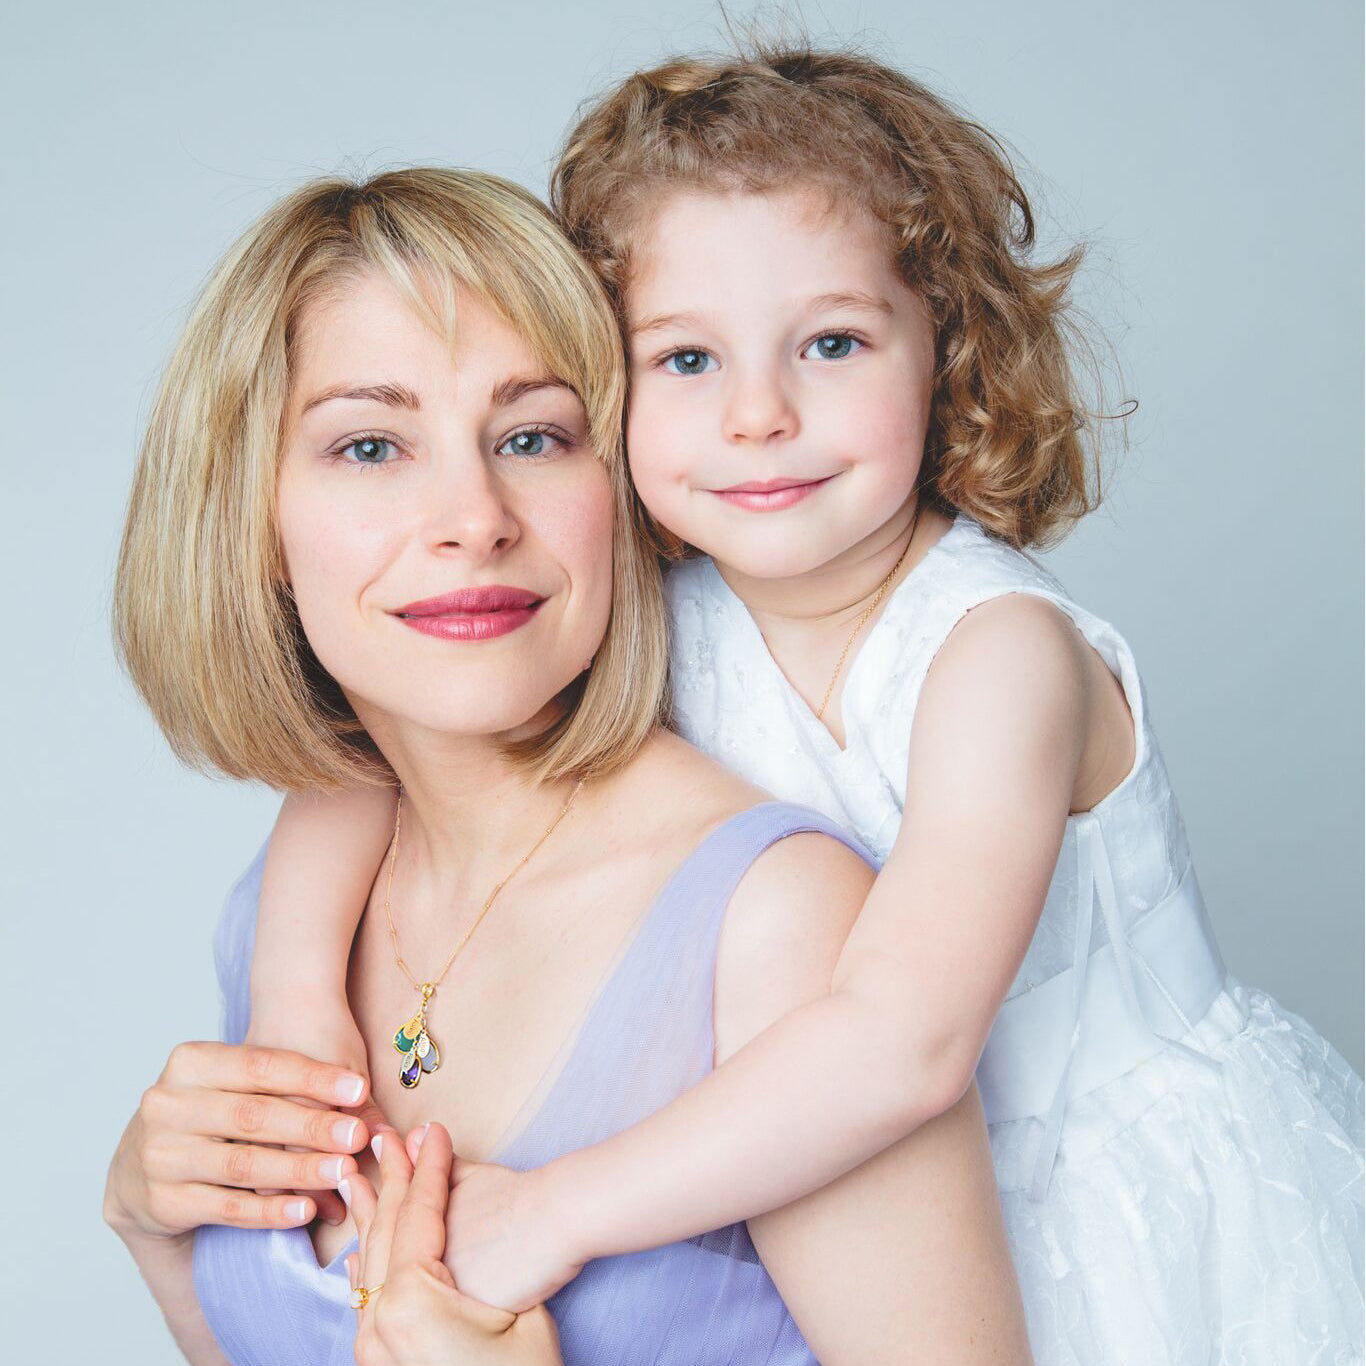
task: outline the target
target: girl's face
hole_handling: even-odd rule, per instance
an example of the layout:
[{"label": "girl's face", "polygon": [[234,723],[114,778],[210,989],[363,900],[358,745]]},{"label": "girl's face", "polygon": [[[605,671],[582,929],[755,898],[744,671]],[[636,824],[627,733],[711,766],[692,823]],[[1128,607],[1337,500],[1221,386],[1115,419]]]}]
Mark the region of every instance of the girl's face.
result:
[{"label": "girl's face", "polygon": [[390,718],[445,734],[516,735],[543,723],[556,697],[583,669],[602,641],[611,605],[613,504],[608,472],[588,445],[586,414],[575,393],[551,373],[507,322],[469,289],[458,291],[458,338],[453,352],[381,274],[373,271],[341,283],[304,313],[300,323],[278,490],[278,511],[283,553],[304,631],[318,659],[344,690],[364,725]]},{"label": "girl's face", "polygon": [[665,198],[649,221],[627,295],[631,397],[627,434],[631,472],[644,504],[661,524],[724,565],[753,578],[774,579],[801,575],[858,550],[906,506],[920,469],[929,413],[935,342],[926,310],[894,269],[885,228],[861,212],[832,204],[817,192],[801,190],[774,194],[681,192]]}]

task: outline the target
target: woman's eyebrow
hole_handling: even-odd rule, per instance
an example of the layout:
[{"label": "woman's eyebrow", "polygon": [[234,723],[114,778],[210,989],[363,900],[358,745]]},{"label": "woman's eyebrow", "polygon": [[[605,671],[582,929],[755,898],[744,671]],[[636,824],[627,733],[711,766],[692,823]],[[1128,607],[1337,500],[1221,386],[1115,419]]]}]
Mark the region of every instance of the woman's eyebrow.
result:
[{"label": "woman's eyebrow", "polygon": [[558,377],[547,374],[530,376],[515,376],[503,381],[494,387],[491,393],[491,404],[496,407],[507,406],[529,393],[548,388],[558,388],[574,392],[571,386]]},{"label": "woman's eyebrow", "polygon": [[357,386],[343,384],[330,387],[312,398],[303,406],[301,412],[306,413],[318,405],[336,399],[346,399],[375,402],[394,407],[416,411],[420,410],[421,405],[417,394],[403,385],[386,383],[377,385]]}]

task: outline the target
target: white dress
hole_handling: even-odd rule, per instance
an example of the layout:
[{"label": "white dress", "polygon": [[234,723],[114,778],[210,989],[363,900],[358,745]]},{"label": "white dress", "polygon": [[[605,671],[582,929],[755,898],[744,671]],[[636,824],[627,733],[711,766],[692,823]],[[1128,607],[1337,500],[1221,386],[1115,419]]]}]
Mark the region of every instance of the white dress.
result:
[{"label": "white dress", "polygon": [[694,744],[782,800],[809,804],[841,822],[884,859],[900,827],[912,724],[921,687],[935,653],[967,610],[1002,593],[1027,592],[1050,600],[1069,615],[1122,682],[1136,728],[1136,759],[1126,779],[1091,811],[1071,817],[1036,933],[993,1029],[977,1073],[1037,1366],[1288,1366],[1363,1362],[1363,1083],[1335,1050],[1302,1019],[1226,973],[1205,916],[1183,825],[1149,721],[1142,684],[1129,648],[1113,627],[1077,606],[1048,571],[962,514],[895,589],[849,666],[841,705],[847,742],[843,751],[780,672],[751,616],[708,559],[687,560],[670,571],[667,589],[674,627],[672,670],[677,728]]}]

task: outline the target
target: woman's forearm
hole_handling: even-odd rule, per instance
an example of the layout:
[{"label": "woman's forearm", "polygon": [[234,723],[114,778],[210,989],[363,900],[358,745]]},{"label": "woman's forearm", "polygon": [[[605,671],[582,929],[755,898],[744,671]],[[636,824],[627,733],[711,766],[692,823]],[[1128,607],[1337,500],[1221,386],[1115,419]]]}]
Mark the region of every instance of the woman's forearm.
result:
[{"label": "woman's forearm", "polygon": [[918,1063],[906,1059],[905,1033],[895,1042],[889,1034],[885,1007],[836,991],[783,1016],[684,1094],[643,1121],[602,1142],[558,1158],[536,1174],[563,1227],[585,1258],[622,1254],[683,1239],[779,1208],[843,1175],[954,1104],[971,1082],[970,1068],[959,1079],[957,1063],[922,1051]]},{"label": "woman's forearm", "polygon": [[205,1319],[194,1288],[192,1267],[193,1233],[167,1239],[120,1233],[147,1285],[162,1311],[166,1323],[177,1345],[192,1366],[232,1366],[222,1351]]}]

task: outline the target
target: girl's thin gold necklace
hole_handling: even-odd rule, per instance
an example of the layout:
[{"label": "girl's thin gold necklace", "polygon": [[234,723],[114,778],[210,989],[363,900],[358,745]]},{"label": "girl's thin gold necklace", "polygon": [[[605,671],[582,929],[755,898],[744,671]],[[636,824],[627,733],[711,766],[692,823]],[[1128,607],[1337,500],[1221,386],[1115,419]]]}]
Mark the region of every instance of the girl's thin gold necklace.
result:
[{"label": "girl's thin gold necklace", "polygon": [[911,532],[903,551],[867,606],[862,610],[838,660],[820,706],[815,715],[817,720],[822,722],[836,684],[854,641],[880,603],[890,587],[907,554],[914,535],[920,512],[918,503],[911,525]]},{"label": "girl's thin gold necklace", "polygon": [[434,1072],[440,1067],[440,1051],[426,1029],[426,1015],[429,1003],[439,985],[502,889],[531,858],[568,813],[582,785],[581,779],[573,789],[561,810],[524,857],[490,892],[475,920],[434,980],[419,983],[410,971],[399,950],[398,937],[391,910],[392,883],[401,827],[402,792],[400,788],[393,835],[389,851],[384,909],[396,963],[421,997],[416,1013],[394,1034],[393,1044],[403,1057],[399,1080],[406,1089],[416,1088],[423,1072]]}]

